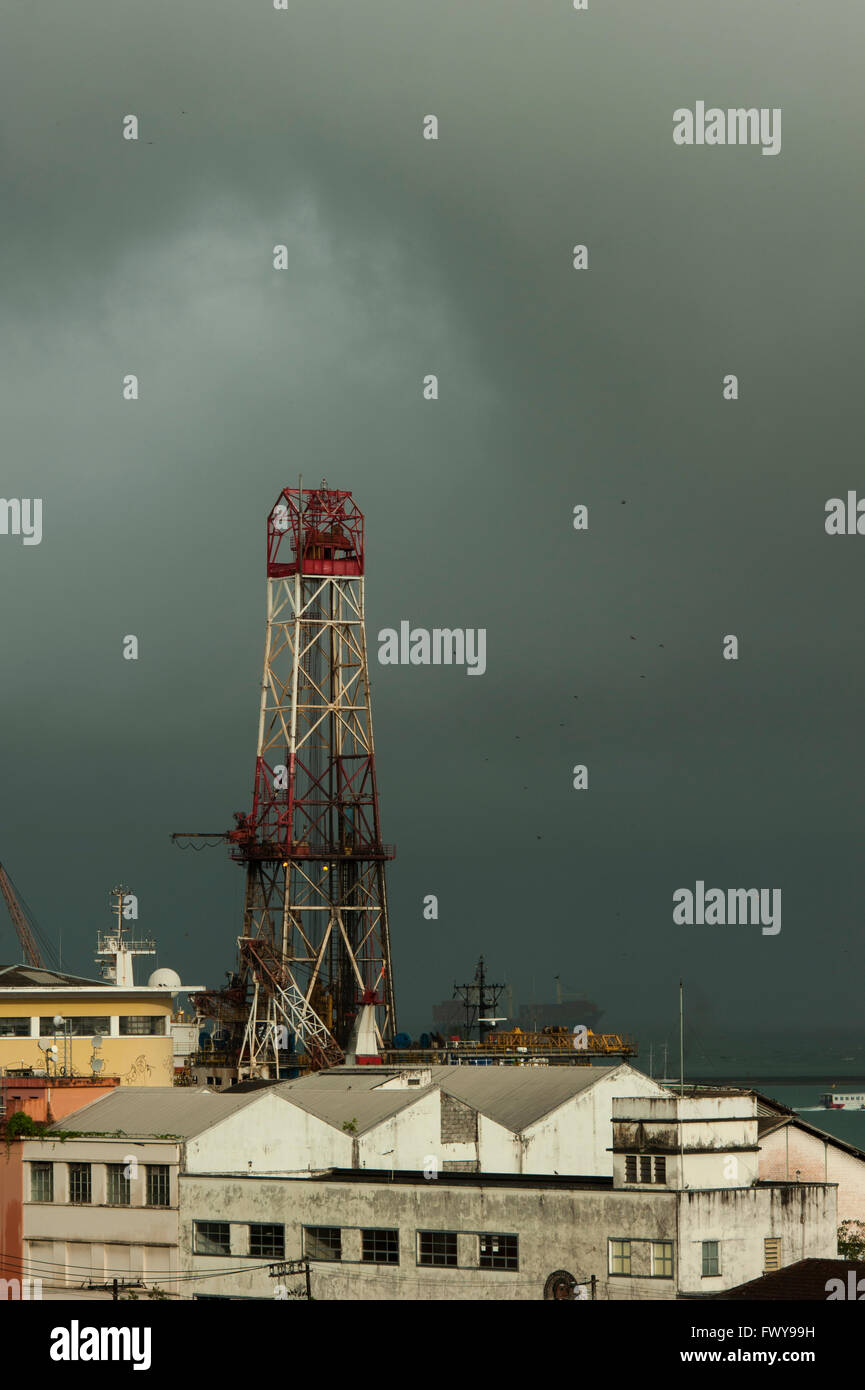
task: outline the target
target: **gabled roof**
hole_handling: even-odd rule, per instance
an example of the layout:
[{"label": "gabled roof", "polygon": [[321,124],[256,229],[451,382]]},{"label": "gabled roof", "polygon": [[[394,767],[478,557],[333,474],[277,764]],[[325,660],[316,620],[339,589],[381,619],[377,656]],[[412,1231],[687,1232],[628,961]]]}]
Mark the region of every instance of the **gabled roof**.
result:
[{"label": "gabled roof", "polygon": [[431,1085],[389,1090],[381,1089],[383,1081],[389,1079],[391,1074],[382,1075],[382,1069],[375,1067],[364,1068],[367,1075],[328,1073],[319,1073],[276,1084],[271,1089],[275,1095],[338,1129],[355,1121],[350,1132],[354,1135],[363,1134],[416,1102],[418,1097],[427,1095],[436,1088]]},{"label": "gabled roof", "polygon": [[796,1114],[792,1112],[788,1115],[779,1116],[775,1118],[765,1117],[758,1120],[758,1141],[788,1125],[803,1131],[832,1146],[845,1151],[858,1159],[865,1160],[865,1151],[809,1123]]},{"label": "gabled roof", "polygon": [[90,1134],[144,1138],[166,1136],[188,1139],[207,1130],[224,1118],[258,1099],[258,1092],[235,1095],[211,1091],[206,1088],[178,1087],[145,1087],[121,1086],[109,1095],[91,1102],[49,1128],[46,1134],[74,1131]]},{"label": "gabled roof", "polygon": [[519,1067],[505,1065],[484,1067],[470,1066],[437,1066],[432,1068],[432,1080],[446,1093],[464,1102],[513,1133],[519,1133],[580,1093],[587,1090],[621,1068],[620,1064],[611,1066],[565,1066]]}]

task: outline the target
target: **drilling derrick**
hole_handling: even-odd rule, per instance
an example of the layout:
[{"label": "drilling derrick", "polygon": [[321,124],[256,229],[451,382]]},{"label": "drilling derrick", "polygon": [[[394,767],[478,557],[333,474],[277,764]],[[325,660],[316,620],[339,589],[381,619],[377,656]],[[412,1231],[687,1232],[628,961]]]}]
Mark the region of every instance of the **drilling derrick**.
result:
[{"label": "drilling derrick", "polygon": [[[267,521],[267,620],[252,811],[235,815],[236,827],[226,835],[234,859],[246,864],[246,887],[239,969],[215,1012],[231,1040],[239,1076],[279,1075],[279,1051],[304,1052],[314,1068],[341,1061],[360,1007],[373,1005],[377,1047],[391,1046],[395,1023],[384,866],[395,851],[381,840],[364,619],[364,520],[349,492],[329,490],[324,483],[320,489],[284,488]],[[280,1027],[295,1043],[279,1046]]]}]

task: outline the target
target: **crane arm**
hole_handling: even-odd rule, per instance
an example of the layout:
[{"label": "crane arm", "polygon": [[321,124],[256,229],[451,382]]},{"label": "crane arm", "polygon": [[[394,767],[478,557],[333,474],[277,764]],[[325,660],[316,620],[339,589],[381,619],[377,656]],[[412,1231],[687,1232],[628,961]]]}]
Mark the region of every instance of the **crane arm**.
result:
[{"label": "crane arm", "polygon": [[23,950],[27,963],[36,967],[42,967],[43,963],[35,940],[21,908],[11,882],[1,863],[0,866],[0,889],[6,902],[10,916]]}]

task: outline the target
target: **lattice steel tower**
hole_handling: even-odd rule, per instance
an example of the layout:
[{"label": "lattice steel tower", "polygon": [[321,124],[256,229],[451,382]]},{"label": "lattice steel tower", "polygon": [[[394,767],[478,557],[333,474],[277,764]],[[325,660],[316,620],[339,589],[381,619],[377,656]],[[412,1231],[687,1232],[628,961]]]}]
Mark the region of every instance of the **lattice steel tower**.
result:
[{"label": "lattice steel tower", "polygon": [[318,489],[284,488],[267,521],[267,623],[252,811],[235,815],[236,828],[227,834],[232,856],[248,866],[239,971],[229,990],[210,996],[237,1053],[239,1075],[277,1075],[280,1023],[292,1033],[316,1066],[341,1060],[360,1005],[374,1003],[378,1045],[392,1045],[395,1022],[384,865],[395,851],[381,839],[364,618],[364,519],[349,493],[322,486]]}]

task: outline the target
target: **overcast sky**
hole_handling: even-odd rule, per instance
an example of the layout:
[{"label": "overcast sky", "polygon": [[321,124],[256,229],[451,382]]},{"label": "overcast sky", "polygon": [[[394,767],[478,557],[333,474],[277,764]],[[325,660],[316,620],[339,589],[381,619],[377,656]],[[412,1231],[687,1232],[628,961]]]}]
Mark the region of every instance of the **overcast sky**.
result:
[{"label": "overcast sky", "polygon": [[[264,628],[264,519],[283,485],[321,481],[352,491],[367,517],[367,633],[399,624],[487,629],[487,671],[372,665],[383,835],[399,847],[388,878],[399,1024],[417,1032],[484,952],[492,977],[513,984],[515,1000],[554,997],[554,979],[597,1000],[609,1028],[674,1035],[680,973],[699,1027],[819,1027],[862,1019],[863,538],[825,535],[825,501],[865,486],[862,464],[864,12],[856,0],[780,6],[776,0],[590,0],[587,13],[556,0],[294,0],[280,13],[266,0],[5,0],[0,51],[3,496],[43,498],[42,544],[0,535],[2,731],[0,855],[69,968],[88,973],[114,881],[128,882],[166,963],[191,983],[218,986],[233,964],[244,877],[220,847],[194,856],[170,845],[172,830],[225,828],[251,801]],[[676,147],[672,112],[696,104],[782,108],[783,149]],[[709,886],[781,888],[783,930],[674,925],[672,893],[701,879]],[[15,936],[0,916],[0,956],[17,959]],[[121,378],[139,375],[141,400],[122,401]],[[140,660],[122,660],[123,635],[139,636]],[[574,244],[589,246],[589,270],[571,268]],[[439,375],[440,400],[423,401],[421,381]],[[739,636],[739,661],[722,659],[724,635]],[[423,921],[425,894],[439,896],[439,921]],[[140,118],[138,142],[120,136],[127,113]],[[424,115],[439,117],[439,141],[422,139]],[[289,270],[272,269],[274,244],[289,247]],[[726,373],[738,374],[739,400],[722,399]],[[572,789],[575,764],[588,765],[589,790]],[[571,526],[576,504],[590,508],[587,532]]]}]

